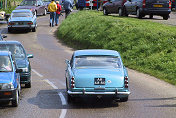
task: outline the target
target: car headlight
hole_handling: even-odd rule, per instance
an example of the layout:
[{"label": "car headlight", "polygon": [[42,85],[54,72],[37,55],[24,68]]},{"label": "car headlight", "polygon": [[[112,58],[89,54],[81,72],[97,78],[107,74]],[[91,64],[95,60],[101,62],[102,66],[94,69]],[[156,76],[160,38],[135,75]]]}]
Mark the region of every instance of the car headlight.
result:
[{"label": "car headlight", "polygon": [[1,83],[0,85],[1,89],[13,89],[14,87],[12,83]]},{"label": "car headlight", "polygon": [[19,68],[23,70],[23,72],[28,72],[30,70],[27,68]]}]

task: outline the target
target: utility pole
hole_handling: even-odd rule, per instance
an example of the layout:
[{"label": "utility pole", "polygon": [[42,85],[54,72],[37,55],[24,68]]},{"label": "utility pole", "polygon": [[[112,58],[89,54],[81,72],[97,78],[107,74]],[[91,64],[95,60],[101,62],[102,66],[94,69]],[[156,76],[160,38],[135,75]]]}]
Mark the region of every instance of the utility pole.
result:
[{"label": "utility pole", "polygon": [[5,0],[5,9],[7,9],[7,0]]}]

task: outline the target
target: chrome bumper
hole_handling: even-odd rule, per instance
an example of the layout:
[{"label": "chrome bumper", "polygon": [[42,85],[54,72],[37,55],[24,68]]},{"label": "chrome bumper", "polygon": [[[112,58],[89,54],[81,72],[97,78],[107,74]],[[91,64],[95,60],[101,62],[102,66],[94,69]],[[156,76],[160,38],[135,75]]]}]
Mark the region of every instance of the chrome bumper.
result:
[{"label": "chrome bumper", "polygon": [[84,91],[82,92],[73,92],[69,90],[66,92],[71,95],[128,95],[131,93],[129,92],[117,92],[119,91],[113,92],[88,92]]}]

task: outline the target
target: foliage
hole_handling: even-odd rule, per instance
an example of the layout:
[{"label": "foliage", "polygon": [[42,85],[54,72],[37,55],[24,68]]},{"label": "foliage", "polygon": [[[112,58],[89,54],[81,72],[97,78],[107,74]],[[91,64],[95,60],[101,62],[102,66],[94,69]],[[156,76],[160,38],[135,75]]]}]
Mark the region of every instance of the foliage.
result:
[{"label": "foliage", "polygon": [[131,18],[114,16],[104,16],[102,12],[92,11],[80,11],[70,15],[67,19],[63,21],[58,30],[57,34],[59,39],[60,39],[65,43],[74,48],[79,49],[89,49],[93,48],[98,49],[109,49],[116,50],[120,52],[124,62],[124,64],[130,68],[147,73],[154,76],[162,79],[172,84],[176,85],[176,54],[176,28],[172,26],[169,26],[162,24],[141,20],[135,18]]}]

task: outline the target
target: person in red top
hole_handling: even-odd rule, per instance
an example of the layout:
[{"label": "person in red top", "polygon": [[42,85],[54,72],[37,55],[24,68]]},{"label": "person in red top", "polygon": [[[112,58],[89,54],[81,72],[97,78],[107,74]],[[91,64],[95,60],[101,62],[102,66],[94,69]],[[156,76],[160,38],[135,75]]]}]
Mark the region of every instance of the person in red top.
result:
[{"label": "person in red top", "polygon": [[56,27],[59,23],[59,17],[61,13],[61,9],[62,10],[60,3],[59,5],[59,1],[56,1],[57,7],[58,8],[56,12],[56,17],[55,19]]}]

